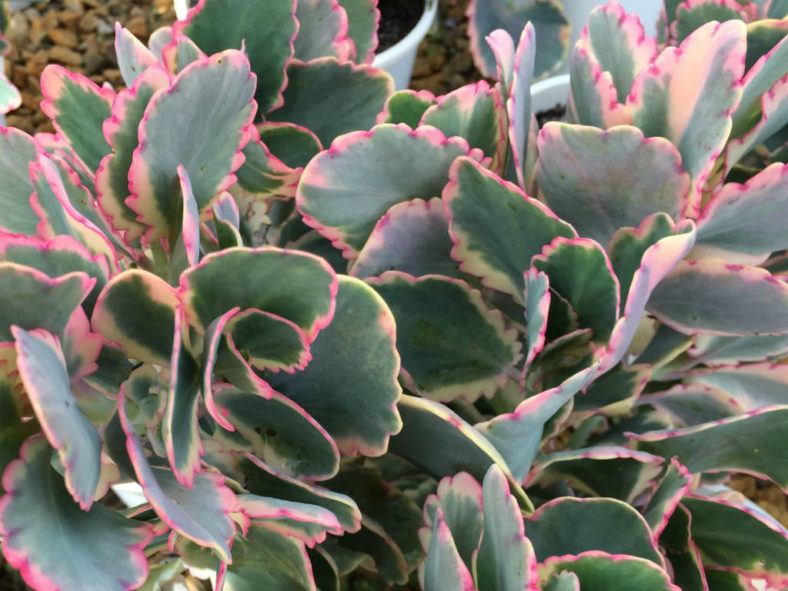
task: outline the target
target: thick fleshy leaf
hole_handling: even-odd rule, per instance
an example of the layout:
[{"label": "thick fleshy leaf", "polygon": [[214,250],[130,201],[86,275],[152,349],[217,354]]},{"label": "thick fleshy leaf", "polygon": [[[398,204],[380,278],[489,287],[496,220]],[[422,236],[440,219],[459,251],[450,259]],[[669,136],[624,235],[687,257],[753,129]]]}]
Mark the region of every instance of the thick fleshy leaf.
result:
[{"label": "thick fleshy leaf", "polygon": [[[148,235],[149,240],[173,235],[180,224],[180,199],[174,198],[173,187],[178,184],[177,168],[179,164],[186,168],[200,212],[206,209],[217,194],[233,185],[236,178],[233,174],[243,163],[241,150],[250,137],[249,126],[257,106],[252,100],[255,80],[245,56],[239,51],[229,50],[190,64],[173,81],[169,89],[155,93],[147,105],[138,133],[140,143],[134,152],[128,175],[131,195],[125,203],[138,214],[138,220],[152,227]],[[201,102],[194,97],[210,97]],[[202,125],[195,125],[194,121],[203,121]]]},{"label": "thick fleshy leaf", "polygon": [[[533,79],[537,46],[533,24],[529,21],[522,30],[514,56],[511,87],[506,98],[506,114],[508,119],[507,132],[513,165],[519,186],[525,189],[530,185],[533,170],[531,165],[535,159],[535,145],[529,145],[529,134],[532,126],[531,99],[530,87]],[[489,45],[492,51],[497,54],[496,44],[495,40]],[[507,67],[499,63],[498,70]],[[506,158],[505,153],[499,159]]]},{"label": "thick fleshy leaf", "polygon": [[246,0],[204,0],[198,10],[191,11],[188,19],[173,26],[173,38],[183,34],[191,39],[208,55],[227,49],[238,49],[243,46],[257,78],[257,89],[255,96],[262,115],[274,107],[282,104],[281,92],[287,82],[285,68],[293,53],[293,42],[297,29],[294,0],[269,3],[250,2]]},{"label": "thick fleshy leaf", "polygon": [[631,365],[620,369],[603,374],[590,385],[582,396],[576,397],[574,401],[573,412],[585,413],[590,412],[613,416],[625,414],[631,409],[634,402],[649,382],[652,376],[650,367],[646,365]]},{"label": "thick fleshy leaf", "polygon": [[391,309],[396,321],[397,348],[402,358],[403,374],[412,390],[434,400],[447,401],[460,397],[472,402],[480,396],[490,396],[507,381],[509,369],[518,361],[520,348],[515,330],[507,328],[501,312],[487,308],[478,291],[469,289],[464,282],[439,276],[426,276],[418,279],[393,270],[370,282]]},{"label": "thick fleshy leaf", "polygon": [[199,368],[184,342],[187,329],[185,315],[181,307],[177,307],[174,317],[172,355],[170,365],[170,376],[167,400],[162,428],[162,436],[170,465],[178,482],[188,488],[192,487],[195,474],[200,471],[200,458],[203,451],[203,445],[200,437],[197,412],[198,399],[200,391],[200,379]]},{"label": "thick fleshy leaf", "polygon": [[369,63],[373,60],[375,50],[377,46],[377,36],[376,32],[380,14],[377,5],[377,0],[338,0],[339,5],[347,12],[349,25],[348,34],[355,46],[355,59],[357,63]]},{"label": "thick fleshy leaf", "polygon": [[505,146],[504,124],[501,97],[495,88],[491,88],[485,80],[473,84],[469,84],[437,98],[435,104],[426,109],[418,125],[431,125],[441,130],[447,137],[458,136],[465,138],[471,148],[478,148],[487,156],[499,163],[505,155],[502,150]]},{"label": "thick fleshy leaf", "polygon": [[114,229],[127,231],[126,237],[130,240],[139,236],[144,232],[145,226],[137,222],[137,215],[124,201],[130,196],[128,172],[132,162],[133,152],[139,145],[137,131],[147,106],[155,92],[167,88],[170,83],[170,75],[161,68],[149,68],[139,75],[131,88],[122,90],[118,94],[112,106],[112,118],[104,123],[104,134],[114,151],[103,158],[96,174],[95,180],[98,201],[102,209],[110,219]]},{"label": "thick fleshy leaf", "polygon": [[727,0],[710,2],[706,1],[690,0],[680,3],[677,9],[676,20],[674,26],[676,34],[675,42],[680,43],[694,31],[709,22],[714,21],[722,22],[737,19],[746,22],[747,18],[742,6],[734,0]]},{"label": "thick fleshy leaf", "polygon": [[481,278],[485,285],[512,295],[519,300],[523,295],[524,283],[523,274],[531,265],[531,258],[536,255],[557,236],[576,237],[574,229],[558,218],[541,203],[527,196],[515,186],[501,179],[469,158],[458,158],[449,171],[449,182],[443,192],[443,199],[450,222],[450,234],[455,244],[452,254],[460,263],[460,269]]},{"label": "thick fleshy leaf", "polygon": [[648,302],[648,309],[661,321],[678,331],[690,334],[697,332],[727,336],[754,334],[772,335],[788,333],[788,285],[771,276],[767,271],[754,267],[728,264],[721,259],[707,259],[695,261],[681,261],[674,269],[653,291]]},{"label": "thick fleshy leaf", "polygon": [[41,110],[52,120],[56,130],[69,142],[74,151],[89,170],[94,171],[98,168],[103,157],[110,153],[111,149],[102,132],[102,125],[111,115],[111,108],[115,93],[111,89],[100,87],[83,75],[71,72],[61,66],[49,64],[41,75],[41,89],[44,99],[41,103]]},{"label": "thick fleshy leaf", "polygon": [[547,73],[558,65],[566,55],[569,24],[558,4],[551,2],[536,2],[532,4],[520,5],[517,9],[503,0],[472,0],[469,4],[468,13],[470,17],[468,28],[471,49],[475,64],[484,75],[492,77],[496,72],[496,64],[493,52],[483,43],[486,36],[497,29],[504,29],[513,38],[518,39],[526,22],[530,21],[534,27],[538,41],[535,65],[535,75],[539,77]]},{"label": "thick fleshy leaf", "polygon": [[426,126],[413,131],[404,124],[392,125],[375,126],[371,131],[347,134],[333,143],[331,149],[316,156],[305,169],[296,196],[296,203],[307,224],[315,228],[349,259],[355,258],[365,243],[378,220],[395,204],[417,198],[426,200],[439,195],[447,181],[449,167],[456,157],[468,153],[469,149],[465,140],[458,138],[447,139],[438,129]]},{"label": "thick fleshy leaf", "polygon": [[452,532],[443,517],[443,511],[438,507],[432,527],[432,537],[426,553],[422,586],[425,591],[439,591],[448,588],[459,591],[474,591],[473,577],[460,556],[452,536]]},{"label": "thick fleshy leaf", "polygon": [[238,495],[238,510],[254,524],[289,537],[293,537],[310,546],[324,541],[327,534],[341,535],[342,528],[334,514],[330,511],[320,506],[249,494]]},{"label": "thick fleshy leaf", "polygon": [[547,274],[550,281],[550,288],[565,298],[577,315],[580,327],[592,329],[594,342],[607,342],[618,317],[619,303],[619,284],[606,253],[596,242],[584,238],[570,239],[559,237],[543,249],[541,254],[533,258],[532,264],[536,269]]},{"label": "thick fleshy leaf", "polygon": [[731,183],[723,186],[706,207],[698,224],[698,238],[694,256],[702,258],[720,257],[730,260],[731,255],[744,254],[755,258],[754,262],[759,263],[773,252],[788,248],[788,243],[778,218],[788,205],[788,164],[775,163],[758,173],[742,185]]},{"label": "thick fleshy leaf", "polygon": [[302,407],[333,437],[342,453],[346,455],[360,454],[375,456],[385,453],[390,436],[400,430],[402,423],[395,407],[402,391],[396,380],[400,370],[399,355],[395,347],[394,318],[383,300],[372,288],[355,278],[340,276],[336,296],[336,308],[332,322],[322,331],[311,345],[312,360],[304,370],[291,376],[280,374],[269,378],[271,385]]},{"label": "thick fleshy leaf", "polygon": [[288,373],[303,369],[311,359],[309,344],[304,331],[294,323],[280,316],[254,309],[248,309],[233,315],[226,324],[226,333],[232,341],[232,346],[242,354],[243,358],[257,369],[277,372],[282,370]]},{"label": "thick fleshy leaf", "polygon": [[562,571],[557,573],[552,574],[542,587],[542,591],[580,591],[580,584],[578,576],[574,572],[568,571]]},{"label": "thick fleshy leaf", "polygon": [[668,415],[673,426],[693,426],[734,416],[745,412],[745,408],[736,401],[735,397],[726,391],[697,384],[679,384],[668,390],[642,396],[638,401],[639,405],[651,405]]},{"label": "thick fleshy leaf", "polygon": [[216,318],[238,306],[241,310],[256,309],[283,317],[299,326],[310,341],[330,322],[334,311],[337,282],[334,272],[324,260],[304,252],[290,251],[268,246],[257,248],[235,248],[208,255],[198,265],[187,271],[180,278],[180,299],[185,305],[190,324],[202,332]]},{"label": "thick fleshy leaf", "polygon": [[[509,484],[521,507],[533,510],[530,501],[511,475],[505,460],[492,444],[474,428],[444,405],[425,399],[403,394],[398,406],[403,420],[403,430],[391,440],[389,450],[423,469],[436,479],[454,475],[461,471],[466,471],[478,481],[482,481],[490,466],[494,463],[500,466],[509,479]],[[441,448],[441,454],[429,453],[436,448]],[[428,441],[423,433],[431,433]]]},{"label": "thick fleshy leaf", "polygon": [[540,580],[546,580],[556,573],[569,572],[575,574],[583,591],[627,591],[631,589],[647,589],[655,591],[682,591],[679,587],[671,583],[667,573],[650,561],[632,556],[595,551],[587,551],[575,556],[558,556],[547,560],[540,568]]},{"label": "thick fleshy leaf", "polygon": [[114,277],[106,286],[98,298],[92,319],[94,329],[110,340],[122,344],[131,357],[141,361],[150,361],[164,365],[169,365],[172,352],[175,311],[178,301],[175,290],[161,278],[149,272],[138,269],[130,269]]},{"label": "thick fleshy leaf", "polygon": [[[634,508],[621,501],[604,498],[582,498],[562,497],[544,504],[531,516],[525,518],[525,534],[532,543],[539,562],[543,562],[552,556],[561,556],[595,550],[644,558],[662,567],[663,562],[646,522]],[[615,537],[608,535],[610,531],[616,531]]]},{"label": "thick fleshy leaf", "polygon": [[4,182],[0,185],[0,227],[10,232],[30,235],[35,234],[39,219],[29,204],[29,198],[33,192],[33,188],[29,173],[29,163],[36,161],[38,155],[42,149],[31,136],[15,128],[0,128],[0,173]]},{"label": "thick fleshy leaf", "polygon": [[354,44],[348,36],[349,19],[345,10],[338,4],[337,0],[311,0],[307,2],[297,2],[295,15],[299,25],[297,35],[294,41],[294,59],[305,61],[327,56],[335,57],[343,61],[347,60],[354,54]]},{"label": "thick fleshy leaf", "polygon": [[456,277],[458,273],[457,263],[451,259],[450,254],[453,245],[448,234],[448,221],[440,199],[436,197],[427,201],[419,199],[396,204],[377,222],[364,246],[350,267],[349,274],[362,279],[377,276],[388,270],[397,270],[418,277],[430,274],[437,274]]},{"label": "thick fleshy leaf", "polygon": [[788,353],[788,335],[770,336],[723,337],[707,335],[698,335],[687,352],[692,358],[707,365],[713,366],[765,360],[771,358],[779,358]]},{"label": "thick fleshy leaf", "polygon": [[691,537],[690,524],[691,518],[689,513],[685,507],[678,505],[669,517],[665,517],[665,526],[659,537],[659,543],[666,558],[672,568],[672,579],[684,591],[706,591],[713,589],[720,591],[715,587],[710,587],[704,576],[702,560],[697,547]]},{"label": "thick fleshy leaf", "polygon": [[662,138],[646,138],[639,129],[628,126],[620,126],[607,130],[590,127],[551,122],[542,129],[539,138],[539,161],[537,165],[536,179],[545,201],[558,216],[572,224],[581,236],[592,238],[605,246],[617,229],[624,226],[638,226],[645,217],[657,212],[663,212],[675,218],[682,214],[690,182],[689,176],[682,170],[680,154],[670,142]]},{"label": "thick fleshy leaf", "polygon": [[483,509],[484,527],[480,546],[478,552],[474,557],[474,567],[479,591],[506,591],[510,589],[525,589],[529,591],[538,591],[538,573],[536,567],[536,555],[530,541],[524,536],[522,514],[514,497],[510,494],[505,475],[497,465],[493,464],[489,469],[483,481],[483,490],[484,504]]},{"label": "thick fleshy leaf", "polygon": [[230,562],[230,542],[234,534],[234,525],[229,513],[235,510],[236,503],[234,494],[224,483],[225,478],[214,472],[204,472],[195,476],[192,486],[188,488],[179,483],[175,475],[168,468],[150,465],[138,436],[128,418],[126,411],[125,394],[121,392],[118,402],[120,420],[127,439],[126,445],[137,479],[142,486],[145,495],[158,516],[173,530],[201,546],[211,548],[224,562]]},{"label": "thick fleshy leaf", "polygon": [[569,120],[573,123],[591,126],[604,129],[620,125],[631,125],[632,121],[631,109],[620,100],[627,95],[620,96],[617,92],[611,72],[603,70],[589,46],[589,39],[581,37],[575,44],[570,55],[570,94],[568,102]]},{"label": "thick fleshy leaf", "polygon": [[520,403],[513,413],[499,415],[493,419],[475,426],[499,451],[511,468],[513,474],[518,481],[524,480],[536,455],[541,442],[544,426],[573,396],[589,383],[595,374],[597,366],[593,365],[568,378],[558,386],[531,397]]},{"label": "thick fleshy leaf", "polygon": [[524,274],[525,300],[528,349],[523,371],[527,371],[535,357],[541,352],[544,347],[552,296],[549,287],[549,279],[547,275],[531,267]]},{"label": "thick fleshy leaf", "polygon": [[31,267],[9,262],[0,262],[0,300],[3,304],[0,308],[0,342],[9,342],[14,341],[10,326],[15,325],[26,330],[40,328],[56,335],[62,334],[73,311],[90,293],[95,281],[83,272],[71,272],[52,278]]},{"label": "thick fleshy leaf", "polygon": [[675,458],[671,458],[670,463],[666,468],[656,488],[643,509],[643,515],[653,532],[655,539],[659,537],[667,525],[669,519],[682,499],[689,490],[692,484],[692,477],[688,470]]},{"label": "thick fleshy leaf", "polygon": [[703,558],[704,565],[721,567],[755,576],[762,575],[772,580],[775,587],[783,587],[788,581],[788,532],[775,520],[768,521],[763,517],[742,506],[717,499],[697,497],[687,497],[682,502],[691,513],[691,531],[693,540],[697,545]]},{"label": "thick fleshy leaf", "polygon": [[656,58],[651,67],[636,78],[627,101],[633,111],[633,123],[642,130],[647,137],[663,136],[677,146],[682,157],[682,165],[694,182],[689,204],[694,212],[700,204],[700,189],[725,143],[731,128],[731,114],[740,99],[746,47],[746,27],[742,21],[735,20],[723,23],[711,22],[696,30],[678,47],[668,47]]},{"label": "thick fleshy leaf", "polygon": [[161,64],[153,53],[127,29],[115,22],[115,38],[114,47],[119,69],[127,87],[132,87],[137,78],[150,68],[160,68]]},{"label": "thick fleshy leaf", "polygon": [[361,514],[355,502],[348,496],[291,477],[270,467],[254,455],[247,453],[239,463],[239,469],[245,475],[241,483],[245,488],[255,494],[269,496],[322,507],[330,511],[336,516],[344,531],[349,532],[357,532],[361,526]]},{"label": "thick fleshy leaf", "polygon": [[768,363],[749,364],[737,366],[726,366],[693,372],[686,381],[691,384],[700,384],[713,388],[721,389],[730,394],[733,399],[735,405],[747,411],[754,410],[773,404],[784,404],[786,400],[785,395],[788,384],[788,366],[780,364],[774,364]]},{"label": "thick fleshy leaf", "polygon": [[304,543],[259,526],[251,526],[246,535],[236,537],[233,543],[233,562],[228,566],[223,580],[225,589],[241,590],[264,589],[296,589],[310,591],[316,591],[311,571],[311,567]]},{"label": "thick fleshy leaf", "polygon": [[418,126],[422,116],[427,109],[436,103],[436,99],[435,95],[426,90],[417,91],[409,89],[394,92],[388,99],[383,109],[378,116],[376,122],[380,124],[385,123],[396,124],[403,123],[414,129]]},{"label": "thick fleshy leaf", "polygon": [[594,496],[615,498],[631,503],[653,485],[656,478],[662,471],[662,458],[651,454],[629,450],[623,447],[598,446],[584,449],[555,452],[547,455],[535,462],[525,483],[526,487],[536,484],[545,486],[558,482],[565,482],[572,488]]},{"label": "thick fleshy leaf", "polygon": [[637,442],[639,448],[667,458],[675,457],[692,473],[728,471],[737,471],[766,476],[784,489],[788,491],[788,469],[783,463],[773,461],[786,446],[784,423],[788,414],[788,406],[772,406],[741,415],[682,429],[628,435]]},{"label": "thick fleshy leaf", "polygon": [[79,409],[78,403],[72,394],[64,357],[58,339],[44,330],[25,331],[13,325],[12,330],[16,344],[18,366],[28,399],[49,442],[57,451],[65,472],[65,486],[84,511],[91,507],[98,483],[100,469],[101,440],[96,429]]},{"label": "thick fleshy leaf", "polygon": [[13,462],[4,473],[3,486],[7,492],[0,502],[0,531],[3,535],[3,553],[11,566],[20,569],[23,577],[28,584],[37,589],[77,589],[100,588],[109,591],[123,591],[137,587],[146,579],[147,562],[143,549],[153,534],[149,528],[99,504],[86,511],[75,504],[63,484],[61,477],[50,465],[50,449],[43,437],[35,437],[28,440],[22,447],[21,458]]},{"label": "thick fleshy leaf", "polygon": [[[339,135],[358,130],[367,130],[374,124],[388,97],[394,91],[392,78],[383,71],[366,65],[357,66],[351,62],[341,62],[334,58],[322,58],[306,62],[292,61],[287,68],[288,83],[284,91],[284,105],[267,114],[267,120],[293,123],[309,129],[315,133],[325,147],[330,145]],[[322,100],[315,102],[314,96],[320,96]]]},{"label": "thick fleshy leaf", "polygon": [[250,442],[255,454],[269,465],[294,477],[318,480],[329,478],[335,474],[339,467],[339,454],[335,444],[322,427],[301,408],[285,397],[276,394],[268,399],[253,393],[245,393],[233,388],[224,388],[214,394],[215,401],[228,421]]},{"label": "thick fleshy leaf", "polygon": [[592,10],[585,28],[581,34],[581,38],[587,41],[590,48],[603,71],[610,72],[619,104],[624,102],[637,75],[650,64],[657,54],[656,40],[645,35],[644,28],[636,14],[626,14],[620,4],[609,3],[604,6],[600,5]]},{"label": "thick fleshy leaf", "polygon": [[303,167],[318,153],[323,149],[322,145],[315,134],[309,129],[294,124],[270,122],[256,126],[261,140],[275,157],[282,161],[285,165],[294,169]]},{"label": "thick fleshy leaf", "polygon": [[364,517],[362,522],[363,526],[359,532],[351,535],[345,535],[339,540],[339,544],[343,549],[363,553],[368,560],[372,560],[378,575],[385,583],[403,585],[408,581],[408,564],[402,552],[394,541],[380,525],[370,518]]}]

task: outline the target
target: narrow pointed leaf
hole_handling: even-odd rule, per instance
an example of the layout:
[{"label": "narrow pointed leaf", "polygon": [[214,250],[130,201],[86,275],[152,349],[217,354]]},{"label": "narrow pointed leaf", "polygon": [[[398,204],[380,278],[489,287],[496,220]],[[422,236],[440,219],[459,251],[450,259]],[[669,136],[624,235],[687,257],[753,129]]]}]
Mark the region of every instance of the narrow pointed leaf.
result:
[{"label": "narrow pointed leaf", "polygon": [[402,423],[395,406],[402,391],[396,379],[400,369],[399,356],[394,345],[395,335],[394,318],[383,300],[371,287],[354,278],[340,276],[336,296],[336,309],[332,323],[322,330],[311,346],[312,360],[302,372],[289,376],[280,374],[269,379],[272,386],[300,406],[330,434],[343,454],[352,456],[358,453],[373,456],[382,455],[386,450],[390,436],[400,430]]},{"label": "narrow pointed leaf", "polygon": [[450,222],[450,234],[455,244],[452,255],[460,261],[460,269],[482,278],[485,285],[519,298],[523,296],[523,274],[531,265],[531,258],[536,255],[557,236],[576,237],[574,229],[558,218],[541,203],[529,197],[512,184],[506,182],[468,158],[458,158],[449,171],[450,182],[443,191],[443,198]]},{"label": "narrow pointed leaf", "polygon": [[524,366],[526,370],[544,347],[548,321],[548,316],[551,304],[551,293],[549,287],[549,277],[544,273],[533,268],[529,268],[524,275],[525,299],[528,349]]},{"label": "narrow pointed leaf", "polygon": [[[527,22],[520,35],[514,58],[511,87],[506,98],[506,113],[508,120],[507,134],[510,145],[511,153],[519,186],[524,189],[529,185],[532,171],[526,169],[528,163],[534,159],[535,145],[529,145],[529,138],[532,116],[530,87],[534,76],[535,60],[538,47],[535,38],[534,28],[532,22]],[[495,52],[494,42],[490,47]],[[506,157],[505,153],[501,159]]]},{"label": "narrow pointed leaf", "polygon": [[65,486],[84,511],[91,507],[99,480],[101,443],[97,430],[79,409],[77,401],[72,394],[63,354],[58,341],[52,334],[42,330],[26,331],[12,326],[16,343],[17,361],[27,396],[50,443],[57,450],[61,462],[65,469]]},{"label": "narrow pointed leaf", "polygon": [[115,22],[115,41],[114,46],[120,72],[127,87],[132,87],[137,78],[150,68],[160,68],[161,64],[154,54],[126,28],[122,27],[119,22]]},{"label": "narrow pointed leaf", "polygon": [[438,591],[447,588],[458,591],[474,591],[473,579],[470,572],[459,555],[450,530],[443,518],[441,509],[437,510],[432,527],[433,531],[429,547],[427,551],[424,569],[423,590],[428,591]]},{"label": "narrow pointed leaf", "polygon": [[692,478],[688,470],[674,457],[664,471],[659,483],[643,509],[643,515],[653,532],[655,539],[659,537],[667,525],[672,514],[692,485]]},{"label": "narrow pointed leaf", "polygon": [[92,587],[110,591],[123,591],[137,587],[146,579],[147,563],[143,549],[152,535],[149,528],[101,505],[96,505],[86,512],[75,504],[63,484],[60,476],[50,465],[50,449],[43,437],[35,437],[28,440],[22,448],[20,459],[12,463],[4,473],[3,486],[7,492],[0,502],[0,531],[3,535],[3,553],[11,566],[20,569],[26,582],[37,589],[87,589]]}]

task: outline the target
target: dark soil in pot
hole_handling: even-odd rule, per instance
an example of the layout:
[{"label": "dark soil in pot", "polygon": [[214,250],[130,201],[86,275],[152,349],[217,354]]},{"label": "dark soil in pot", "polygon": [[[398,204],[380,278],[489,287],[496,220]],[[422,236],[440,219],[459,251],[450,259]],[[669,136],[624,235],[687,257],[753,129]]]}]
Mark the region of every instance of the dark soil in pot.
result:
[{"label": "dark soil in pot", "polygon": [[416,26],[424,11],[424,0],[384,0],[379,3],[380,21],[378,35],[379,43],[377,51],[381,52],[395,44],[402,39]]}]

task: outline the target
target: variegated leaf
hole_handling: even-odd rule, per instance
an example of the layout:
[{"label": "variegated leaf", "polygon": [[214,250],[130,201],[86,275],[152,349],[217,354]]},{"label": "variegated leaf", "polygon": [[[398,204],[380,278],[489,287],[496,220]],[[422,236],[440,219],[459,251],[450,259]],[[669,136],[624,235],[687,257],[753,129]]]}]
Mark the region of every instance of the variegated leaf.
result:
[{"label": "variegated leaf", "polygon": [[679,587],[671,583],[670,578],[666,571],[647,560],[623,554],[611,554],[601,551],[586,551],[577,555],[559,556],[547,559],[539,569],[541,581],[545,581],[556,574],[566,572],[575,573],[581,589],[591,591],[627,591],[632,588],[647,589],[655,591],[682,591]]},{"label": "variegated leaf", "polygon": [[449,527],[443,517],[443,510],[438,507],[432,526],[432,535],[426,554],[422,584],[423,591],[439,591],[448,588],[458,591],[474,591],[474,585],[473,578],[467,566],[460,557]]},{"label": "variegated leaf", "polygon": [[29,173],[29,164],[36,161],[38,156],[43,150],[32,137],[20,130],[13,128],[0,128],[0,174],[4,180],[0,187],[0,227],[9,232],[30,235],[35,234],[39,219],[29,204],[29,199],[34,190]]},{"label": "variegated leaf", "polygon": [[330,56],[345,61],[351,58],[355,52],[354,43],[348,36],[349,22],[348,14],[339,4],[337,0],[310,0],[306,2],[296,2],[296,9],[295,16],[298,23],[298,31],[294,41],[294,59],[304,61]]},{"label": "variegated leaf", "polygon": [[371,63],[374,57],[374,52],[377,46],[377,27],[380,16],[380,12],[377,6],[377,0],[338,0],[339,5],[345,10],[348,16],[348,35],[352,40],[355,46],[355,63]]}]

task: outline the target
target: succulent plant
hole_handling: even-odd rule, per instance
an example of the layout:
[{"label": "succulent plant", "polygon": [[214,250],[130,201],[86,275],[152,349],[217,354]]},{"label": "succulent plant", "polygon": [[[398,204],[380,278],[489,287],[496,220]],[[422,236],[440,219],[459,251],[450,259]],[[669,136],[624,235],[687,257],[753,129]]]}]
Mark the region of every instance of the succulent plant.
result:
[{"label": "succulent plant", "polygon": [[[2,71],[0,71],[0,116],[4,115],[8,112],[17,108],[21,105],[21,96],[18,90]],[[9,48],[9,44],[5,34],[9,20],[8,15],[8,7],[5,1],[0,4],[0,59],[7,54]]]}]

